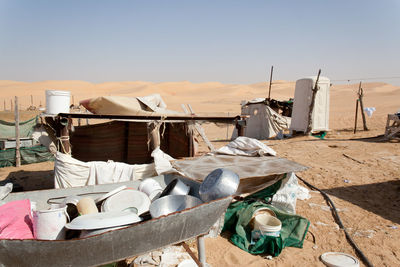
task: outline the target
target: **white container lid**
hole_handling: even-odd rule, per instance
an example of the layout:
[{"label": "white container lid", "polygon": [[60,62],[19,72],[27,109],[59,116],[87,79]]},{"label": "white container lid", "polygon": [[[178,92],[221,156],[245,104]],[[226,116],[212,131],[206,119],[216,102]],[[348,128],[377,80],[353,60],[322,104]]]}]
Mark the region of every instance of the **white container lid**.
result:
[{"label": "white container lid", "polygon": [[359,260],[351,255],[339,252],[328,252],[321,255],[321,259],[324,264],[330,267],[359,267]]}]

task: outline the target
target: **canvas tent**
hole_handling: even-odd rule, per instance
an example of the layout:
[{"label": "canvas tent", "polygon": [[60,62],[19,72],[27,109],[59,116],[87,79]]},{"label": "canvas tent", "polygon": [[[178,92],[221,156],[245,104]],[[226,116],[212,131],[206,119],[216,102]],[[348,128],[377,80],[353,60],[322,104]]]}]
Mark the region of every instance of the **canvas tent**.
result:
[{"label": "canvas tent", "polygon": [[[294,102],[291,122],[290,127],[290,131],[306,132],[308,125],[308,117],[312,95],[312,90],[315,85],[317,77],[313,76],[308,78],[300,79],[296,81]],[[320,76],[318,83],[319,90],[316,92],[315,103],[312,115],[312,132],[329,131],[329,105],[330,101],[329,96],[330,82],[329,78]]]},{"label": "canvas tent", "polygon": [[[244,116],[249,116],[246,120],[246,126],[244,132],[244,136],[261,140],[270,138],[277,135],[281,130],[288,129],[290,124],[290,117],[283,116],[279,114],[267,105],[264,98],[257,98],[257,99],[242,102],[241,115]],[[238,135],[237,129],[234,129],[232,139],[236,138]]]},{"label": "canvas tent", "polygon": [[[43,133],[44,130],[40,127],[38,127],[39,118],[36,116],[28,120],[19,123],[20,135],[21,140],[20,142],[21,146],[20,150],[21,164],[28,164],[54,160],[53,154],[49,152],[48,147],[51,141],[48,135]],[[15,135],[15,123],[0,120],[0,168],[11,166],[15,166],[16,162]],[[8,148],[6,144],[14,143]]]}]

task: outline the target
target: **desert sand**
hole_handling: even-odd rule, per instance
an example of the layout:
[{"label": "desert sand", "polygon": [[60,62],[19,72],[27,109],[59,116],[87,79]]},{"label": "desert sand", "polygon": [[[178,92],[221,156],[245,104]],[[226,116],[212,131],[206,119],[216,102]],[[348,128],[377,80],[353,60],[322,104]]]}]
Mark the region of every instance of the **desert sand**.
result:
[{"label": "desert sand", "polygon": [[[296,174],[329,194],[339,210],[343,223],[364,253],[375,266],[400,266],[400,142],[384,142],[379,136],[384,133],[387,114],[397,112],[400,108],[400,87],[382,83],[364,83],[364,107],[375,107],[376,111],[371,118],[367,118],[368,131],[361,131],[361,120],[359,116],[358,132],[353,135],[355,102],[358,84],[332,85],[330,93],[330,131],[324,140],[311,137],[299,137],[282,140],[270,140],[265,142],[278,152],[278,156],[294,160],[311,168]],[[76,104],[83,99],[104,95],[141,96],[159,92],[170,109],[181,110],[181,103],[191,104],[197,113],[240,114],[240,101],[267,96],[268,83],[240,84],[225,84],[213,82],[195,84],[187,81],[158,83],[146,82],[112,82],[97,84],[80,81],[47,81],[30,83],[10,81],[0,81],[0,110],[10,109],[10,100],[19,95],[21,109],[29,108],[32,94],[35,106],[45,105],[45,89],[70,90]],[[303,248],[285,248],[281,255],[271,260],[249,254],[234,246],[229,240],[229,234],[216,238],[206,240],[207,261],[212,266],[324,266],[319,258],[322,253],[332,251],[344,252],[357,256],[347,241],[343,232],[336,224],[322,196],[317,192],[311,192],[311,198],[304,201],[297,200],[297,213],[311,221],[311,226],[304,242]],[[51,187],[53,163],[47,162],[23,166],[19,168],[11,167],[0,169],[0,180],[10,178],[25,186],[26,191],[41,187]],[[226,145],[233,126],[220,128],[213,125],[204,125],[206,133],[216,147]],[[272,87],[271,98],[284,100],[294,96],[295,82],[275,81]],[[2,111],[0,119],[13,120],[12,113]],[[207,151],[206,146],[201,144],[202,153]],[[24,112],[23,116],[27,118],[33,114]]]}]

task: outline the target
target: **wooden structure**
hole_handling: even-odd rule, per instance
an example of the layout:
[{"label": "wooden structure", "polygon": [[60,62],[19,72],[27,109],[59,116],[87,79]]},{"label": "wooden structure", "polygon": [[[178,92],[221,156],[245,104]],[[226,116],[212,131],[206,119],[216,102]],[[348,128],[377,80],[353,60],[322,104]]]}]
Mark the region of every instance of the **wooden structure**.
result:
[{"label": "wooden structure", "polygon": [[385,132],[385,138],[389,139],[400,139],[400,118],[398,114],[388,114]]},{"label": "wooden structure", "polygon": [[368,131],[364,110],[363,101],[363,90],[361,86],[361,81],[359,84],[358,94],[358,98],[356,101],[355,121],[354,132],[355,135],[357,127],[357,123],[358,107],[360,103],[360,107],[361,111],[360,111],[362,116],[363,126],[364,131]]},{"label": "wooden structure", "polygon": [[[245,121],[239,116],[218,116],[220,117],[190,115],[180,116],[155,116],[103,115],[75,113],[61,113],[54,117],[50,116],[45,117],[46,123],[52,127],[56,133],[58,145],[58,150],[64,153],[72,154],[74,158],[83,161],[103,161],[112,160],[118,162],[124,162],[130,164],[142,164],[152,162],[151,152],[159,146],[161,150],[175,158],[190,157],[195,155],[194,130],[191,122],[204,121],[211,122],[235,124],[240,129],[245,128]],[[91,119],[112,120],[104,123],[73,127],[72,132],[72,119]]]}]

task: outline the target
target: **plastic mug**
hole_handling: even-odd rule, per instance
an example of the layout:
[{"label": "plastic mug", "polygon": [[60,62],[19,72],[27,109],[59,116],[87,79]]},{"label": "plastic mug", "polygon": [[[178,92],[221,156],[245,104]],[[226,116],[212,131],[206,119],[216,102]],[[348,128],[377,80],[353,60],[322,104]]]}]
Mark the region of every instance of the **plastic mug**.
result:
[{"label": "plastic mug", "polygon": [[33,211],[33,221],[34,235],[36,239],[53,240],[58,240],[65,239],[65,230],[64,225],[70,220],[66,211],[66,207],[65,207],[55,209],[43,210],[39,210]]}]

